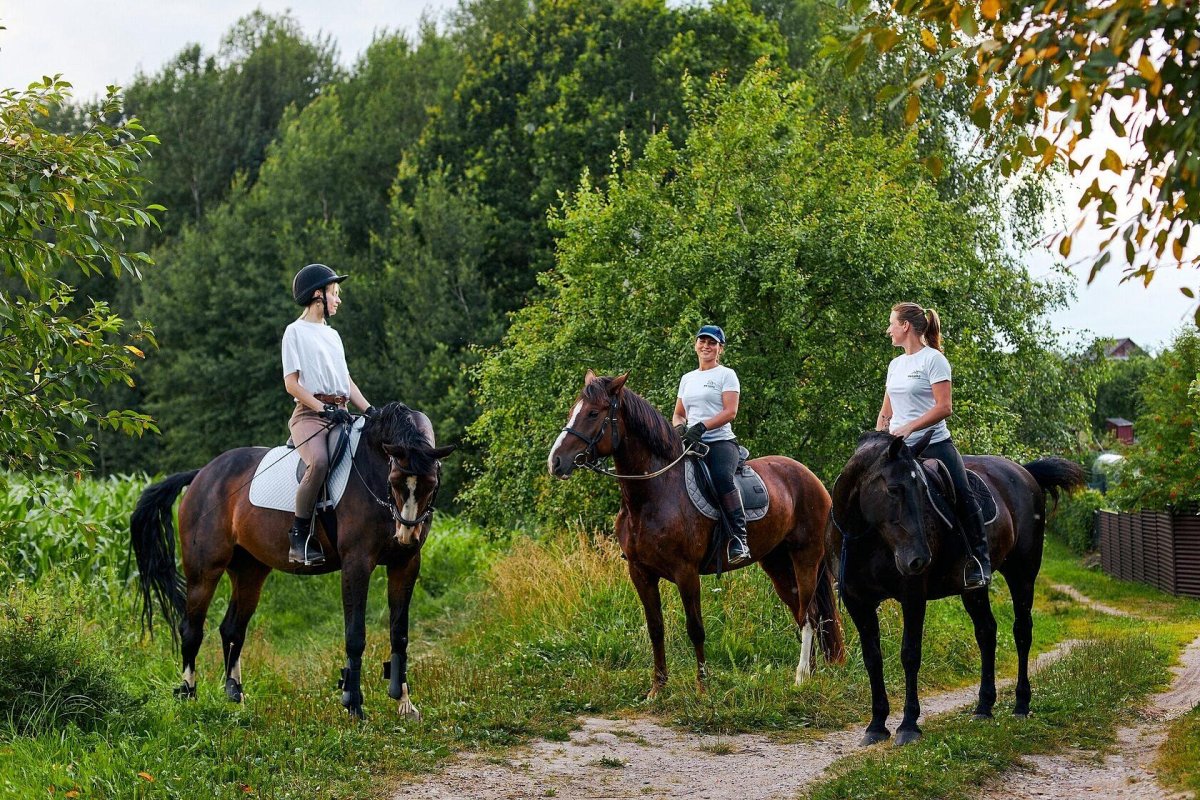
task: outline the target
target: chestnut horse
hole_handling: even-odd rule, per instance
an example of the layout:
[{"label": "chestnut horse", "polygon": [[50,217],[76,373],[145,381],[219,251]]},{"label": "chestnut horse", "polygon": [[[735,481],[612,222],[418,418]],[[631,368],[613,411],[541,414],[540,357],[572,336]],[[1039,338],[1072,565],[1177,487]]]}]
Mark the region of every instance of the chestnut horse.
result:
[{"label": "chestnut horse", "polygon": [[[880,431],[862,434],[857,449],[834,485],[832,510],[826,545],[830,567],[842,570],[838,580],[844,604],[858,630],[872,694],[872,719],[860,744],[869,745],[887,739],[889,706],[884,681],[877,608],[886,597],[900,600],[903,620],[901,659],[905,674],[905,704],[895,743],[902,745],[920,739],[917,682],[927,601],[958,594],[972,621],[981,656],[981,674],[975,718],[990,718],[996,698],[995,675],[996,626],[987,590],[963,591],[963,576],[966,551],[962,535],[950,531],[930,503],[927,475],[917,459],[930,440],[928,433],[910,449],[903,439]],[[1031,643],[1034,584],[1041,565],[1045,522],[1045,494],[1081,488],[1085,479],[1081,467],[1062,458],[1044,458],[1024,465],[996,456],[963,456],[964,465],[984,479],[997,503],[997,518],[987,526],[992,566],[1006,578],[1014,606],[1013,634],[1019,659],[1014,715],[1028,716],[1031,694],[1027,671]]]},{"label": "chestnut horse", "polygon": [[[249,481],[268,449],[260,447],[239,448],[222,453],[201,469],[170,476],[144,490],[131,519],[131,544],[136,557],[146,625],[152,629],[154,596],[173,631],[181,637],[183,683],[175,692],[180,698],[195,698],[196,664],[207,610],[223,572],[229,575],[233,592],[221,627],[227,698],[242,703],[241,653],[249,621],[256,609],[264,582],[272,569],[298,574],[319,574],[341,569],[346,661],[342,682],[342,703],[353,717],[363,717],[360,677],[365,640],[365,609],[370,575],[378,564],[387,567],[392,655],[384,670],[390,675],[389,696],[399,701],[399,713],[419,718],[407,684],[408,607],[420,566],[420,551],[430,527],[440,476],[440,462],[455,446],[437,448],[428,417],[400,403],[390,403],[366,421],[345,492],[336,509],[336,543],[319,524],[326,563],[310,568],[288,562],[290,512],[258,508],[249,502]],[[172,506],[184,486],[190,486],[179,507],[179,531],[186,584],[176,571]]]},{"label": "chestnut horse", "polygon": [[[715,523],[700,513],[689,499],[685,485],[682,441],[662,414],[640,396],[625,387],[627,377],[597,377],[590,370],[567,423],[550,450],[548,464],[551,475],[566,480],[577,466],[594,467],[599,458],[611,456],[620,482],[621,506],[615,528],[632,582],[642,602],[653,651],[654,669],[649,698],[656,696],[668,681],[659,582],[664,579],[676,584],[685,611],[688,635],[695,649],[698,687],[705,690],[705,633],[701,613],[700,575],[728,568],[722,551],[720,564],[705,564]],[[822,484],[803,464],[788,458],[770,455],[749,462],[765,483],[769,494],[769,514],[748,524],[748,540],[753,559],[761,565],[801,631],[802,648],[795,679],[798,684],[812,673],[811,655],[814,627],[827,661],[841,663],[845,657],[840,624],[832,589],[832,576],[821,569],[830,497]]]}]

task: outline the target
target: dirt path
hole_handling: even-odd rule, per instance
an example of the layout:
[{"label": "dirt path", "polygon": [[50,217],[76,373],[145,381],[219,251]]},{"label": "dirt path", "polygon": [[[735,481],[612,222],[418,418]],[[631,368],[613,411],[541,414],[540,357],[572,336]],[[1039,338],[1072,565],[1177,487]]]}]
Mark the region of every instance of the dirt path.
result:
[{"label": "dirt path", "polygon": [[1166,736],[1166,723],[1187,712],[1200,703],[1200,636],[1186,648],[1179,665],[1173,668],[1175,675],[1169,690],[1150,698],[1141,723],[1118,730],[1115,752],[1101,761],[1095,752],[1080,751],[1054,756],[1034,756],[1026,759],[1028,769],[1009,773],[983,791],[979,797],[1024,800],[1040,798],[1085,797],[1089,796],[1114,800],[1164,800],[1168,798],[1192,797],[1190,793],[1180,794],[1168,793],[1159,786],[1148,769]]},{"label": "dirt path", "polygon": [[[595,800],[602,798],[663,798],[690,797],[699,800],[767,800],[771,798],[791,798],[835,761],[860,749],[861,725],[810,741],[784,745],[760,735],[697,735],[672,729],[647,718],[618,719],[582,718],[582,729],[571,733],[569,742],[538,741],[509,752],[505,759],[466,754],[424,782],[401,788],[392,800],[445,800],[463,798],[486,800],[547,797]],[[969,686],[922,700],[923,721],[975,702],[976,686]],[[1032,671],[1063,655],[1075,642],[1066,642],[1036,659]]]},{"label": "dirt path", "polygon": [[1067,584],[1053,584],[1052,588],[1069,596],[1076,601],[1095,610],[1108,615],[1122,617],[1133,617],[1134,615],[1128,612],[1099,602],[1091,599],[1072,586]]}]

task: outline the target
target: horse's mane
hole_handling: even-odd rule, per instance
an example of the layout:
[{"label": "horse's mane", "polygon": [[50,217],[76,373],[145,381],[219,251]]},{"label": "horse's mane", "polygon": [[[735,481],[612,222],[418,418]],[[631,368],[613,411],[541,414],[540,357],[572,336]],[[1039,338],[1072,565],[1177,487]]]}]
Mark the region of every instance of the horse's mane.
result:
[{"label": "horse's mane", "polygon": [[[677,454],[680,440],[666,418],[651,404],[632,390],[625,388],[622,392],[622,404],[625,422],[629,433],[645,443],[656,457],[671,459]],[[599,377],[585,384],[580,397],[593,404],[602,401],[608,392],[614,377]]]},{"label": "horse's mane", "polygon": [[395,400],[378,409],[376,413],[367,419],[363,432],[373,446],[381,450],[384,444],[408,447],[410,461],[409,466],[412,472],[423,475],[431,474],[436,471],[437,461],[428,454],[434,445],[423,426],[419,423],[418,419],[424,419],[424,415]]},{"label": "horse's mane", "polygon": [[858,438],[855,452],[847,463],[840,476],[846,480],[848,485],[855,485],[862,476],[863,471],[873,463],[877,458],[881,449],[886,449],[894,438],[891,434],[881,431],[869,430],[863,432]]}]

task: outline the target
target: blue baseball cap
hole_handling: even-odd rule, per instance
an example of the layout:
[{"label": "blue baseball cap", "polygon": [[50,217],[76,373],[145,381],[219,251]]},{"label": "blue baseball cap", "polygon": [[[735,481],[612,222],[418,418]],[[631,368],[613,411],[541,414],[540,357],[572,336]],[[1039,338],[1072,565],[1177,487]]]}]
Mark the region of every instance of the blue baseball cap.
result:
[{"label": "blue baseball cap", "polygon": [[723,331],[719,326],[713,325],[703,325],[696,334],[697,339],[703,336],[707,336],[715,340],[722,345],[726,345],[726,340]]}]

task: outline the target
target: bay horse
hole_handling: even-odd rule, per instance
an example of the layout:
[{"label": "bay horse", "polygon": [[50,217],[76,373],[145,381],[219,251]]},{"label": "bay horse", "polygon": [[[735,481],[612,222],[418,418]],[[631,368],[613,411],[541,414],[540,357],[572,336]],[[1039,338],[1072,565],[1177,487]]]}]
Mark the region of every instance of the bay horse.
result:
[{"label": "bay horse", "polygon": [[[550,450],[547,463],[551,475],[566,480],[578,465],[594,468],[597,460],[611,455],[620,484],[621,507],[616,520],[616,533],[634,586],[643,606],[654,659],[652,682],[647,698],[655,698],[668,682],[659,582],[664,579],[676,584],[685,611],[687,632],[695,650],[698,689],[705,691],[705,633],[701,612],[700,575],[728,568],[724,551],[717,556],[720,562],[706,563],[715,523],[695,509],[685,488],[682,441],[663,415],[625,385],[628,375],[598,378],[590,369],[567,423]],[[814,628],[827,661],[843,663],[845,655],[839,618],[833,594],[831,575],[821,569],[824,550],[823,534],[831,499],[821,482],[803,464],[782,456],[766,456],[748,462],[765,482],[769,496],[769,514],[747,526],[752,560],[760,563],[801,632],[802,648],[795,679],[798,684],[812,673],[811,654]]]},{"label": "bay horse", "polygon": [[[963,569],[967,555],[963,537],[952,531],[932,507],[926,474],[918,458],[931,439],[931,431],[910,448],[903,438],[878,431],[861,435],[856,451],[835,483],[826,544],[828,565],[839,572],[839,586],[845,607],[858,630],[872,694],[872,719],[860,744],[864,746],[887,740],[889,705],[885,688],[877,609],[885,598],[895,598],[901,603],[903,624],[901,659],[905,674],[904,716],[897,731],[896,745],[917,741],[922,735],[917,723],[920,712],[917,682],[927,601],[958,594],[973,623],[976,641],[981,653],[981,673],[975,719],[991,718],[996,698],[995,659],[997,629],[987,589],[963,591]],[[1082,468],[1067,459],[1049,457],[1021,465],[1000,456],[963,456],[964,465],[982,478],[996,499],[997,517],[987,526],[992,566],[1006,578],[1014,606],[1013,634],[1019,659],[1014,715],[1028,716],[1031,692],[1028,676],[1028,659],[1032,638],[1032,609],[1035,581],[1042,561],[1047,493],[1078,489],[1085,483]]]},{"label": "bay horse", "polygon": [[[430,528],[440,476],[440,462],[455,446],[436,447],[432,426],[426,415],[394,401],[367,419],[352,463],[351,476],[336,510],[336,542],[331,542],[328,530],[316,524],[327,559],[321,566],[305,566],[288,562],[290,512],[255,507],[249,500],[249,483],[268,448],[246,447],[226,451],[198,470],[175,474],[143,490],[131,519],[131,545],[138,564],[144,623],[152,631],[154,598],[181,645],[183,683],[174,692],[183,699],[196,697],[196,659],[210,602],[222,574],[228,574],[233,588],[221,629],[225,670],[225,693],[230,701],[243,702],[241,657],[247,626],[257,606],[265,579],[273,569],[301,575],[341,571],[346,661],[341,684],[343,705],[353,717],[363,718],[360,676],[365,642],[365,609],[370,576],[377,564],[387,567],[392,658],[384,667],[390,678],[389,692],[402,715],[420,718],[410,698],[407,675],[408,611],[420,567],[421,548]],[[189,487],[178,509],[184,581],[176,569],[172,506],[184,486]]]}]

